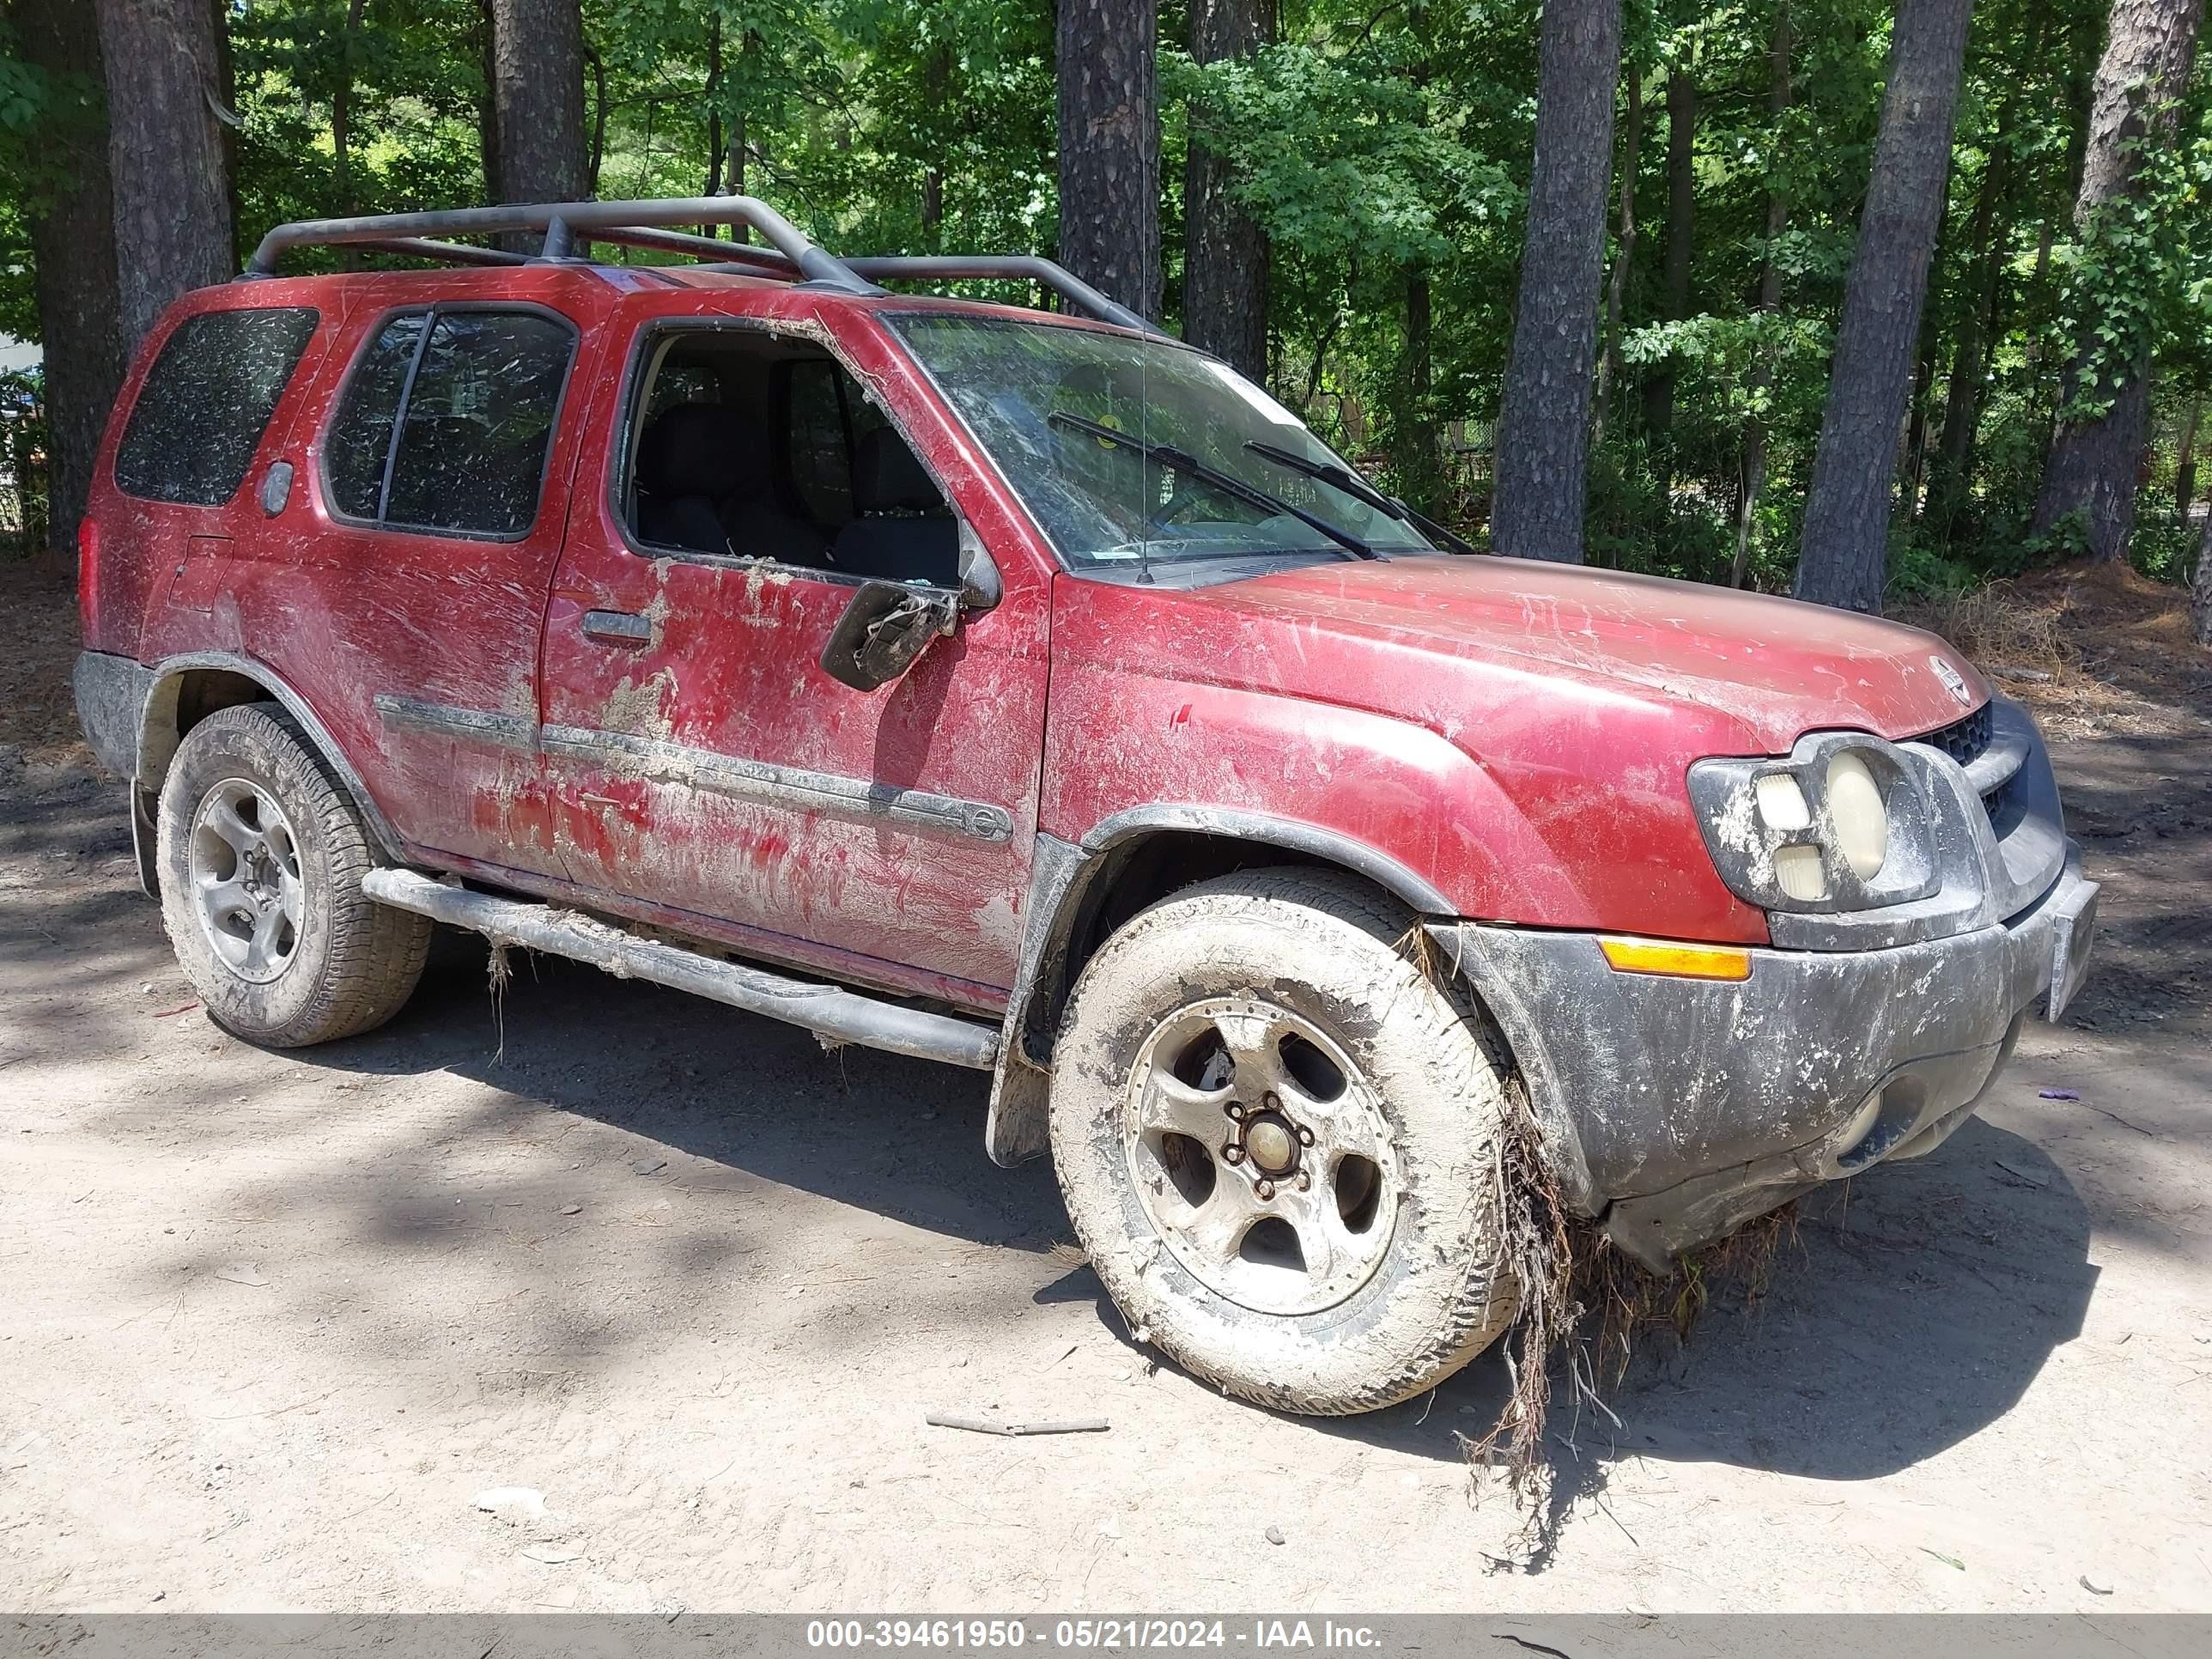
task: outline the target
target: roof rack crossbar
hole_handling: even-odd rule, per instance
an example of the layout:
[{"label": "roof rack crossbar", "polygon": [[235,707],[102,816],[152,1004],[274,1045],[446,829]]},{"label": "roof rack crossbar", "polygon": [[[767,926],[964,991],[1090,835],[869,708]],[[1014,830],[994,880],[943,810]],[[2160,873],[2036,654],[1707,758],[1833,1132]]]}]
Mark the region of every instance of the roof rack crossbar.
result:
[{"label": "roof rack crossbar", "polygon": [[666,252],[696,254],[702,259],[756,266],[762,275],[793,279],[799,274],[788,257],[775,250],[672,230],[629,226],[583,233],[579,240]]},{"label": "roof rack crossbar", "polygon": [[507,266],[527,264],[528,256],[507,251],[419,238],[396,237],[353,244],[368,251],[423,258],[446,263],[488,266]]},{"label": "roof rack crossbar", "polygon": [[[273,276],[286,251],[304,245],[350,245],[461,264],[502,266],[531,262],[528,256],[505,250],[470,246],[434,238],[528,232],[543,234],[542,260],[569,258],[574,248],[594,242],[683,253],[854,295],[881,295],[877,281],[1016,280],[1036,283],[1100,321],[1139,332],[1164,337],[1162,330],[1049,259],[1030,255],[892,255],[839,259],[807,239],[776,210],[749,196],[525,204],[297,222],[278,226],[264,236],[243,273],[247,277]],[[678,228],[717,224],[748,226],[763,234],[770,246],[754,247]]]},{"label": "roof rack crossbar", "polygon": [[1030,281],[1053,291],[1099,320],[1139,332],[1164,337],[1163,331],[1133,311],[1115,302],[1054,262],[1037,256],[893,255],[853,258],[843,261],[848,269],[868,281],[997,279]]},{"label": "roof rack crossbar", "polygon": [[536,231],[546,234],[548,256],[558,257],[564,240],[592,240],[601,233],[676,225],[744,224],[759,231],[803,279],[823,288],[860,295],[883,292],[804,235],[772,206],[750,197],[714,197],[656,200],[524,204],[300,222],[276,227],[263,238],[243,273],[249,277],[271,276],[288,248],[307,245],[356,245],[428,237]]}]

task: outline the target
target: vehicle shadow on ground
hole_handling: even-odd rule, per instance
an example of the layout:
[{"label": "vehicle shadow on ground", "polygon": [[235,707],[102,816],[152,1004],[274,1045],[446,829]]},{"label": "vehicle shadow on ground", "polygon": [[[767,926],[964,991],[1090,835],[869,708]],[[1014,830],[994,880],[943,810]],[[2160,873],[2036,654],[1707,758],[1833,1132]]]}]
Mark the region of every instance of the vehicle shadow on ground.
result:
[{"label": "vehicle shadow on ground", "polygon": [[[1601,1492],[1607,1468],[1628,1457],[1715,1461],[1815,1479],[1864,1480],[1896,1473],[1976,1433],[2012,1407],[2055,1348],[2078,1335],[2098,1272],[2088,1261],[2089,1212],[2063,1173],[2032,1142],[1976,1120],[1933,1154],[1808,1198],[1755,1286],[1717,1277],[1705,1286],[1711,1301],[1686,1343],[1662,1324],[1638,1331],[1632,1363],[1604,1398],[1619,1426],[1559,1379],[1553,1421],[1555,1505]],[[805,1032],[559,961],[519,957],[495,1030],[481,944],[442,934],[423,988],[407,1013],[381,1033],[316,1052],[316,1063],[368,1073],[445,1069],[839,1203],[978,1243],[1041,1252],[1073,1237],[1048,1169],[1040,1162],[1010,1173],[988,1165],[980,1143],[988,1085],[981,1074],[860,1051],[828,1054]],[[1507,1367],[1495,1350],[1425,1397],[1362,1418],[1310,1420],[1324,1432],[1399,1452],[1455,1462],[1505,1405]],[[629,1089],[614,1097],[576,1057],[577,1042],[622,1044],[645,1032]],[[1116,1338],[1139,1351],[1087,1266],[1043,1284],[1036,1302],[1089,1302]]]}]

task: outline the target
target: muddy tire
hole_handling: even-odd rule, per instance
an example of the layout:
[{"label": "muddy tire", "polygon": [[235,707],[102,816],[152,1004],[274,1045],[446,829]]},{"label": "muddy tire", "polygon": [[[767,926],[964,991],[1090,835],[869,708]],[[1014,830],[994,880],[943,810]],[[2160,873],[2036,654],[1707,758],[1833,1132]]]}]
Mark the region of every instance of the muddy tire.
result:
[{"label": "muddy tire", "polygon": [[1413,919],[1362,884],[1308,869],[1239,872],[1185,890],[1139,915],[1103,945],[1082,972],[1059,1038],[1049,1114],[1054,1160],[1068,1210],[1091,1264],[1134,1334],[1224,1391],[1271,1408],[1343,1415],[1390,1406],[1435,1385],[1491,1344],[1511,1320],[1517,1297],[1504,1257],[1499,1169],[1507,1107],[1503,1051],[1476,1011],[1434,981],[1396,948]]},{"label": "muddy tire", "polygon": [[422,971],[433,927],[427,919],[374,903],[361,892],[361,878],[374,864],[368,833],[351,798],[288,714],[272,703],[223,708],[191,728],[176,753],[161,793],[157,831],[163,920],[179,961],[212,1019],[246,1041],[274,1048],[301,1047],[357,1034],[385,1023],[406,1002]]}]

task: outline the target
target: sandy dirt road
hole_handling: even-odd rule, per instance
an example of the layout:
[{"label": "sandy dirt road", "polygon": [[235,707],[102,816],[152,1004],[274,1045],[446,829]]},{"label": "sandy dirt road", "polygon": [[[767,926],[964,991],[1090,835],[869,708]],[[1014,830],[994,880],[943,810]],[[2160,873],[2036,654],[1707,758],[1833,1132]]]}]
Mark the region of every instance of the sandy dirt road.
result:
[{"label": "sandy dirt road", "polygon": [[[308,1054],[264,1054],[225,1037],[196,1008],[134,880],[118,790],[65,746],[0,741],[0,1603],[33,1611],[255,1609],[1513,1610],[2212,1608],[2212,789],[2203,721],[2057,726],[2072,816],[2106,890],[2100,970],[2064,1026],[2034,1030],[1983,1115],[1936,1154],[1813,1203],[1757,1304],[1723,1287],[1686,1349],[1655,1337],[1613,1401],[1621,1427],[1585,1417],[1558,1455],[1576,1497],[1553,1547],[1529,1558],[1504,1493],[1468,1469],[1457,1437],[1495,1413],[1504,1372],[1488,1358],[1427,1399],[1359,1420],[1299,1422],[1230,1402],[1133,1347],[1075,1251],[1048,1170],[996,1171],[981,1156],[982,1079],[860,1051],[827,1054],[799,1031],[556,963],[524,963],[495,1012],[480,945],[443,939],[416,1002],[387,1030]],[[926,1409],[1109,1418],[1104,1435],[1008,1441],[923,1426]],[[544,1512],[477,1508],[488,1488],[538,1491]]]}]

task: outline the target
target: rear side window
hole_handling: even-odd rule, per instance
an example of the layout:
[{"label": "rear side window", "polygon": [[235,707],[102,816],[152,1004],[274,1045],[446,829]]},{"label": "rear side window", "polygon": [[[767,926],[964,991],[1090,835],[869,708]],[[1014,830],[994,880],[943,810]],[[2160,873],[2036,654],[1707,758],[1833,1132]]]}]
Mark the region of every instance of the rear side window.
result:
[{"label": "rear side window", "polygon": [[375,335],[349,377],[326,444],[326,481],[335,510],[353,520],[395,528],[496,537],[526,534],[537,515],[544,471],[577,335],[567,322],[538,312],[431,311],[392,318]]},{"label": "rear side window", "polygon": [[220,310],[190,316],[171,334],[149,372],[120,441],[114,466],[115,482],[123,491],[143,499],[196,506],[220,506],[237,493],[283,390],[316,328],[319,313],[310,307]]}]

